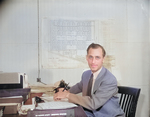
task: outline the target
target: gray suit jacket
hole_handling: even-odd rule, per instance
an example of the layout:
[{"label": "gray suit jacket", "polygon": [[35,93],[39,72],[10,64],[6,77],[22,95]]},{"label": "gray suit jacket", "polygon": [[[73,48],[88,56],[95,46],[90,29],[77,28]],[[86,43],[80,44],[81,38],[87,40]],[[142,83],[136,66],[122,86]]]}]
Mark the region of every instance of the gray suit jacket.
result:
[{"label": "gray suit jacket", "polygon": [[[82,74],[82,78],[80,82],[70,88],[70,90],[69,90],[71,94],[69,96],[69,100],[70,102],[78,104],[92,111],[95,116],[98,117],[115,117],[118,115],[123,115],[123,112],[119,105],[118,101],[118,97],[114,96],[117,94],[118,90],[117,85],[117,81],[113,74],[109,72],[106,68],[102,67],[102,69],[98,76],[97,77],[94,85],[92,97],[87,96],[87,90],[88,84],[91,74],[91,70],[86,71]],[[80,93],[82,92],[82,96],[78,95],[74,95]]]}]

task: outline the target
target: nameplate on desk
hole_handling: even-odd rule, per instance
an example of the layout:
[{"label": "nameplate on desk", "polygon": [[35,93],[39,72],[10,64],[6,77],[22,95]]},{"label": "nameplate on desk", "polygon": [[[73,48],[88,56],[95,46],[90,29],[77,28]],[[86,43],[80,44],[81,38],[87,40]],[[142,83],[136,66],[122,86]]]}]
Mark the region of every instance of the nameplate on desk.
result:
[{"label": "nameplate on desk", "polygon": [[75,117],[74,108],[71,108],[67,109],[52,109],[40,110],[36,109],[32,111],[28,111],[27,116],[30,117],[42,117],[40,116],[45,117],[55,117],[53,116],[58,117],[58,116],[61,117]]}]

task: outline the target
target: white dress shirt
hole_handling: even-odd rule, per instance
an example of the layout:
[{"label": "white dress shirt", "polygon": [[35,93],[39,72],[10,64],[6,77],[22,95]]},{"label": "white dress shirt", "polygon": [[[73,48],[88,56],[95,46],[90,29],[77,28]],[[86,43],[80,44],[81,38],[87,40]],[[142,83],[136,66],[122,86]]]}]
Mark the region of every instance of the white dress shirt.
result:
[{"label": "white dress shirt", "polygon": [[96,79],[102,68],[102,66],[98,71],[93,73],[92,71],[93,77],[93,81],[92,85],[91,94],[93,93],[94,84]]}]

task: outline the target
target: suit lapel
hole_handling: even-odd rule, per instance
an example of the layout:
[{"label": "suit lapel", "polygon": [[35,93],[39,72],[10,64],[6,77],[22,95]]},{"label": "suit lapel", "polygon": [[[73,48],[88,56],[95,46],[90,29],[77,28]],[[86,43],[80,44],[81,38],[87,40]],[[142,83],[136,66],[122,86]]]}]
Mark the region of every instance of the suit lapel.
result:
[{"label": "suit lapel", "polygon": [[85,77],[84,81],[83,79],[83,85],[84,83],[83,88],[83,95],[86,95],[87,94],[88,84],[91,74],[91,70],[89,70]]},{"label": "suit lapel", "polygon": [[104,75],[106,71],[106,70],[103,66],[102,69],[98,75],[96,79],[94,85],[93,92],[95,95],[96,90],[99,88],[99,84],[100,85]]}]

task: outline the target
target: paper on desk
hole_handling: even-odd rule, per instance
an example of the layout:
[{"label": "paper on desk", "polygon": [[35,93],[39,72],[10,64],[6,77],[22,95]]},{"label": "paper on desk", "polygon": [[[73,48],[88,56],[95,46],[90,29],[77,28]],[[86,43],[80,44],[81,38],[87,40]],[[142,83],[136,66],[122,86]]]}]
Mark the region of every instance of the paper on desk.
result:
[{"label": "paper on desk", "polygon": [[[45,101],[43,102],[49,102],[54,101],[53,98],[53,96],[41,96],[43,97],[39,97],[43,100]],[[61,101],[62,101],[65,102],[63,101],[67,102],[69,100],[67,99],[61,99]]]},{"label": "paper on desk", "polygon": [[74,104],[66,101],[50,101],[52,102],[38,103],[38,107],[37,105],[36,109],[64,109],[69,108],[76,107],[78,106]]},{"label": "paper on desk", "polygon": [[43,100],[45,101],[43,102],[47,102],[54,101],[53,98],[53,96],[41,96],[43,97],[39,97]]},{"label": "paper on desk", "polygon": [[21,103],[0,103],[0,106],[10,106],[19,105]]}]

